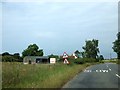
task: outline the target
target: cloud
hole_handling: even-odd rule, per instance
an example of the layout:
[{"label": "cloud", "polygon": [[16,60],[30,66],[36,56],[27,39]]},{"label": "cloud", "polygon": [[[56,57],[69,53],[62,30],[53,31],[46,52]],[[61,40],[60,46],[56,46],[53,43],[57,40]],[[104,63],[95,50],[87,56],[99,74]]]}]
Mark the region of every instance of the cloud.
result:
[{"label": "cloud", "polygon": [[56,33],[54,32],[49,32],[51,31],[45,32],[41,31],[43,32],[38,32],[33,35],[37,38],[46,39],[52,39],[56,38]]},{"label": "cloud", "polygon": [[1,0],[4,2],[40,2],[38,3],[43,2],[118,2],[118,0],[96,0],[98,1],[94,0]]},{"label": "cloud", "polygon": [[[20,51],[16,47],[16,44],[18,44],[19,48],[23,48],[30,43],[37,43],[44,48],[46,53],[49,54],[52,52],[55,52],[59,54],[63,52],[65,50],[69,52],[75,51],[73,50],[76,49],[81,49],[83,45],[84,43],[85,45],[85,40],[94,38],[95,39],[99,39],[101,43],[101,46],[105,46],[107,47],[102,47],[102,52],[107,53],[111,50],[112,50],[111,46],[112,46],[111,42],[116,38],[117,26],[117,4],[115,3],[104,3],[106,2],[100,3],[93,3],[89,2],[85,3],[76,3],[64,2],[58,3],[54,2],[36,3],[28,3],[30,2],[25,3],[19,2],[21,3],[9,2],[3,4],[3,43],[4,49],[2,50],[11,50],[11,53],[12,52],[16,50]],[[11,47],[11,45],[15,47],[13,50]],[[10,45],[8,44],[11,43]]]}]

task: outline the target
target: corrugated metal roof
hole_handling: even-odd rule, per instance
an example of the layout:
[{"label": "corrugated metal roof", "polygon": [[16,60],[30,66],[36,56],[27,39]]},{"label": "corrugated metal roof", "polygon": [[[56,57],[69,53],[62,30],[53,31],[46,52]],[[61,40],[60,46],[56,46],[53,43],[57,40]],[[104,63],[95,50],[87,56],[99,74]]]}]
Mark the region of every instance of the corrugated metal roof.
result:
[{"label": "corrugated metal roof", "polygon": [[44,59],[48,59],[50,57],[46,56],[26,56],[23,58],[37,58]]}]

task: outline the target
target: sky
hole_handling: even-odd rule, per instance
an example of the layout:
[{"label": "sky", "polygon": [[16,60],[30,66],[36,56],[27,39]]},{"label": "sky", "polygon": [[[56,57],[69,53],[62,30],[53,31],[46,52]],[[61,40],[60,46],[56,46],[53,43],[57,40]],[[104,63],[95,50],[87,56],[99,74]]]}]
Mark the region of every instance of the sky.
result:
[{"label": "sky", "polygon": [[62,55],[64,51],[65,52],[67,52],[70,56],[75,50],[83,51],[82,47],[85,45],[85,41],[95,39],[99,40],[99,46],[100,54],[101,54],[106,58],[110,58],[110,53],[112,58],[116,57],[116,53],[113,52],[112,47],[113,46],[112,42],[115,41],[117,32],[118,32],[118,3],[114,2],[41,2],[43,3],[35,2],[4,2],[3,1],[2,6],[0,2],[0,8],[2,8],[2,37],[0,37],[2,40],[2,48],[1,52],[17,53],[17,52],[21,54],[30,44],[34,44],[34,43],[38,45],[40,49],[43,49],[44,53],[44,55],[48,55],[53,54]]}]

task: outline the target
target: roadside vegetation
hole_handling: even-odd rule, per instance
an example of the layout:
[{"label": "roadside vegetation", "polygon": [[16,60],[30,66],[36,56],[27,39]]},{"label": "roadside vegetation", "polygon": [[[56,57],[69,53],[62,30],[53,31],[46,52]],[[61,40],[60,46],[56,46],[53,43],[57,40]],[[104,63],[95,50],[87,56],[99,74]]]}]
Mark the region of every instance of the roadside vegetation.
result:
[{"label": "roadside vegetation", "polygon": [[98,56],[99,51],[98,44],[98,40],[92,39],[94,40],[88,40],[83,48],[85,52],[81,52],[77,50],[74,52],[77,58],[76,60],[73,56],[69,56],[68,60],[69,62],[69,64],[63,64],[63,58],[52,54],[48,56],[56,58],[57,62],[56,64],[32,64],[24,65],[22,62],[23,58],[26,56],[43,56],[43,50],[39,48],[36,44],[30,45],[29,45],[27,49],[25,49],[22,53],[22,57],[20,57],[20,54],[16,53],[12,55],[7,52],[3,53],[2,56],[2,87],[5,88],[60,88],[68,81],[72,78],[78,73],[82,71],[87,67],[94,64],[99,63],[99,61],[103,59],[103,56]]},{"label": "roadside vegetation", "polygon": [[111,59],[109,60],[102,60],[103,63],[113,63],[120,64],[120,60],[116,59]]},{"label": "roadside vegetation", "polygon": [[63,60],[62,56],[55,55],[53,54],[47,56],[56,58],[57,62],[56,64],[31,64],[25,65],[22,63],[25,56],[43,56],[44,54],[43,49],[39,49],[39,48],[36,44],[30,45],[26,48],[28,49],[23,50],[22,55],[21,57],[19,53],[10,54],[7,52],[3,53],[2,56],[2,65],[2,88],[60,88],[68,81],[72,78],[78,73],[82,71],[87,67],[91,65],[96,64],[110,62],[120,64],[120,31],[117,35],[117,41],[116,39],[113,43],[113,47],[112,47],[115,53],[116,51],[117,55],[117,60],[104,60],[104,59],[103,55],[100,55],[100,51],[98,46],[99,42],[99,40],[94,39],[85,41],[85,45],[82,47],[84,51],[80,52],[79,50],[76,50],[74,53],[77,58],[73,58],[73,56],[69,56],[68,61],[71,63],[67,64],[63,64]]},{"label": "roadside vegetation", "polygon": [[58,88],[62,87],[65,83],[75,76],[76,74],[82,71],[87,67],[95,63],[77,64],[73,64],[75,63],[68,65],[65,64],[65,65],[61,62],[54,64],[56,65],[46,64],[31,64],[25,65],[19,62],[3,62],[2,65],[3,72],[2,73],[2,81],[3,79],[2,86],[4,88]]}]

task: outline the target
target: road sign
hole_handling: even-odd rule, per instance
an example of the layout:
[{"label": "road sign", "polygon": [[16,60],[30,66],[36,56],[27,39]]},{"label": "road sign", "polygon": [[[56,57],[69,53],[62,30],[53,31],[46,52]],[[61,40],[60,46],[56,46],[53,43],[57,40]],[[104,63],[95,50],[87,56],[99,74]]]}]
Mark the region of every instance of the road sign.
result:
[{"label": "road sign", "polygon": [[56,58],[50,58],[50,62],[51,64],[55,64],[56,62]]},{"label": "road sign", "polygon": [[69,64],[68,60],[66,58],[64,61],[64,64]]},{"label": "road sign", "polygon": [[68,58],[68,55],[65,51],[63,54],[63,59]]},{"label": "road sign", "polygon": [[69,55],[65,52],[64,51],[63,56],[64,64],[69,64],[69,61],[67,60],[68,56]]}]

